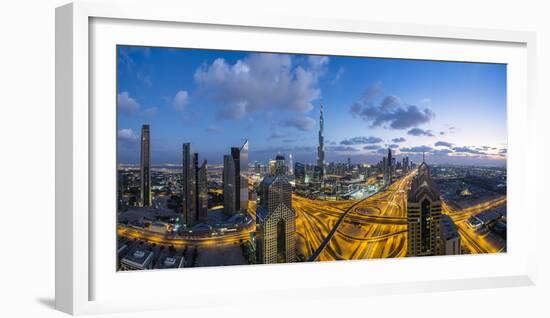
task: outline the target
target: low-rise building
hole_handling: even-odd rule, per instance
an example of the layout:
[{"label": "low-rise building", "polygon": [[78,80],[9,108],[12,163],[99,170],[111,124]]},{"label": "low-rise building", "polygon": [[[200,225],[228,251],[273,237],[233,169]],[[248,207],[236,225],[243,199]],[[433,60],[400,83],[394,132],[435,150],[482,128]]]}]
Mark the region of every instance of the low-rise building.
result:
[{"label": "low-rise building", "polygon": [[440,255],[457,255],[461,254],[461,239],[457,227],[449,215],[442,214],[440,218],[441,236],[441,241],[440,245],[441,249]]},{"label": "low-rise building", "polygon": [[125,257],[123,257],[120,263],[122,271],[131,270],[137,270],[152,269],[152,264],[154,253],[145,249],[139,247],[128,253]]},{"label": "low-rise building", "polygon": [[156,264],[155,268],[158,269],[181,268],[184,268],[185,260],[183,256],[168,255],[164,255],[159,258]]}]

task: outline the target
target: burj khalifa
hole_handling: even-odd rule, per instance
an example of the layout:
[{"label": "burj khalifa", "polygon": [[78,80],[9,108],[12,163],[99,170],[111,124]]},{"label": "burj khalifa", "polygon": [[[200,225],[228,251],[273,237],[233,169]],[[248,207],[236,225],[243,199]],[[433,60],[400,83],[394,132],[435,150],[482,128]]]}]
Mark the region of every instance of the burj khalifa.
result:
[{"label": "burj khalifa", "polygon": [[320,108],[320,126],[318,136],[318,142],[319,144],[317,149],[318,155],[317,161],[317,165],[319,168],[321,173],[320,178],[321,184],[323,184],[324,178],[326,172],[325,167],[325,161],[324,138],[324,124],[323,105],[321,101]]}]

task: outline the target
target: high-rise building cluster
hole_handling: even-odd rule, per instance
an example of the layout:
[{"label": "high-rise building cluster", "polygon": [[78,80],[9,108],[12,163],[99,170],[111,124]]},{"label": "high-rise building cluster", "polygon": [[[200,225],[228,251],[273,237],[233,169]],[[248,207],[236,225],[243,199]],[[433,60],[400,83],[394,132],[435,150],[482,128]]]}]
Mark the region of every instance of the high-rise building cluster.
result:
[{"label": "high-rise building cluster", "polygon": [[403,174],[405,174],[409,172],[410,168],[409,158],[407,157],[403,157],[402,160],[402,170]]},{"label": "high-rise building cluster", "polygon": [[198,153],[192,153],[190,143],[184,143],[182,149],[182,215],[183,221],[188,227],[193,226],[199,223],[207,223],[208,201],[207,166],[207,162],[205,159],[199,166],[199,157]]},{"label": "high-rise building cluster", "polygon": [[414,164],[410,162],[408,157],[403,157],[401,161],[398,161],[392,152],[390,148],[388,148],[388,155],[383,157],[381,161],[378,163],[378,167],[379,171],[383,174],[383,179],[384,185],[388,185],[392,183],[396,177],[398,170],[401,170],[401,173],[404,174],[408,173],[413,168]]}]

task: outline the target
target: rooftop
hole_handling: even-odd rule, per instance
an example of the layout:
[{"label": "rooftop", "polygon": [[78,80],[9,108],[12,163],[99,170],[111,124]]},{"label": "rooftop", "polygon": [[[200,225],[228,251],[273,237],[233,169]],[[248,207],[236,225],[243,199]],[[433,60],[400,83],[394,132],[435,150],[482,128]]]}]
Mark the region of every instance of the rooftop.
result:
[{"label": "rooftop", "polygon": [[160,269],[175,268],[180,268],[184,267],[184,256],[166,255],[160,257],[157,263],[156,268]]},{"label": "rooftop", "polygon": [[476,218],[480,219],[479,220],[485,224],[487,224],[499,219],[500,218],[504,215],[499,211],[495,210],[489,210],[480,213],[476,215]]},{"label": "rooftop", "polygon": [[440,219],[440,223],[442,235],[445,240],[449,240],[454,239],[459,237],[459,234],[456,226],[452,219],[448,215],[442,214]]},{"label": "rooftop", "polygon": [[137,248],[127,254],[122,260],[122,262],[130,264],[137,266],[144,266],[149,262],[150,262],[153,256],[153,252],[142,248],[143,247],[137,247]]}]

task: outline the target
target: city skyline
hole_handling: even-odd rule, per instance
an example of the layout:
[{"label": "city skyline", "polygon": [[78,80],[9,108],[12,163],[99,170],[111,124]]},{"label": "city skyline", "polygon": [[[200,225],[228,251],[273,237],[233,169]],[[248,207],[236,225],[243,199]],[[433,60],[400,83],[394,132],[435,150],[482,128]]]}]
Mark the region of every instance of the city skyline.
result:
[{"label": "city skyline", "polygon": [[243,143],[246,138],[250,143],[250,161],[266,162],[278,153],[292,154],[294,162],[314,163],[317,159],[317,146],[321,98],[324,108],[324,130],[326,162],[345,162],[349,156],[354,163],[362,162],[377,163],[390,147],[397,157],[405,155],[418,162],[425,151],[431,163],[504,166],[506,162],[506,65],[329,56],[318,56],[118,46],[118,163],[139,164],[139,132],[142,124],[151,124],[151,160],[153,165],[178,164],[182,142],[190,142],[209,164],[222,164],[227,147]]},{"label": "city skyline", "polygon": [[[119,47],[117,177],[117,271],[191,267],[305,262],[506,252],[507,223],[506,208],[506,65],[368,58],[146,48]],[[149,100],[164,102],[164,106],[150,106]],[[176,90],[172,98],[164,93]],[[139,164],[131,165],[139,155]]]}]

